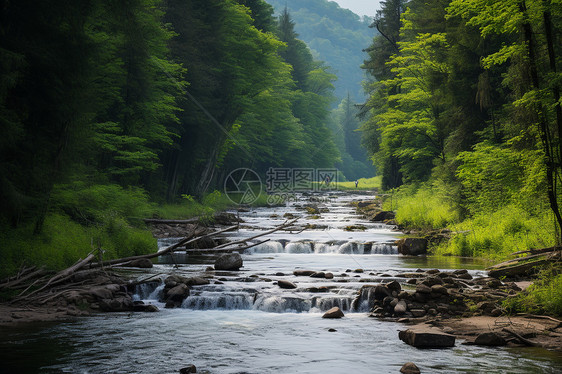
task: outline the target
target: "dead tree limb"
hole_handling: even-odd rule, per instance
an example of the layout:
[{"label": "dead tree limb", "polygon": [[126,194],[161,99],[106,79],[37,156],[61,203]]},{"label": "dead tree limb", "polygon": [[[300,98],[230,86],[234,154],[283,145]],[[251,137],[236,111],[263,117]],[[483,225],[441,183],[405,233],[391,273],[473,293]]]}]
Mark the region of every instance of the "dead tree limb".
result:
[{"label": "dead tree limb", "polygon": [[298,220],[298,218],[296,218],[281,225],[273,229],[264,232],[254,236],[236,241],[223,244],[216,247],[213,249],[219,249],[227,247],[232,245],[244,243],[262,236],[268,235],[275,232],[283,229],[290,226]]},{"label": "dead tree limb", "polygon": [[518,340],[525,345],[535,347],[540,346],[540,345],[529,340],[525,338],[513,331],[507,328],[502,328],[502,331],[504,331],[515,337]]}]

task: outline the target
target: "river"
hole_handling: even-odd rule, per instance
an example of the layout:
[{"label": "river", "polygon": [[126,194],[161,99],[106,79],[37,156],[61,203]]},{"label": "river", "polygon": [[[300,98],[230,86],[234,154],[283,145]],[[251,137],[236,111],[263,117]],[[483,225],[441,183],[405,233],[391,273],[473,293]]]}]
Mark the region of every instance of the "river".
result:
[{"label": "river", "polygon": [[[0,330],[0,373],[172,373],[189,364],[196,364],[199,373],[339,373],[349,371],[356,373],[397,373],[404,362],[414,361],[423,373],[562,373],[562,359],[559,354],[537,349],[487,348],[463,345],[458,340],[454,348],[441,350],[419,350],[398,340],[398,333],[405,325],[367,317],[368,299],[356,300],[357,291],[364,285],[393,280],[405,281],[396,274],[437,267],[441,270],[467,268],[473,276],[484,276],[483,263],[470,259],[419,257],[405,257],[397,254],[391,243],[402,235],[388,226],[369,222],[356,215],[349,203],[367,197],[348,193],[337,194],[312,196],[322,213],[309,215],[304,208],[311,196],[299,195],[297,200],[283,207],[258,208],[238,213],[244,222],[240,231],[227,235],[232,240],[248,237],[282,223],[290,216],[300,216],[299,225],[308,225],[309,229],[299,233],[283,231],[269,235],[270,241],[250,249],[244,256],[244,266],[240,272],[208,272],[214,260],[204,256],[176,256],[162,259],[150,272],[156,273],[174,273],[212,277],[211,284],[195,287],[179,309],[166,309],[157,300],[161,285],[139,287],[135,297],[158,305],[162,309],[157,313],[126,313],[102,314],[61,323],[31,325]],[[307,269],[333,273],[334,279],[299,277],[293,275],[294,269]],[[338,305],[345,313],[345,318],[334,320],[321,318],[323,311]],[[280,289],[275,283],[283,278],[298,285],[296,290]],[[352,225],[364,225],[364,230],[351,232],[344,229]],[[171,240],[161,240],[161,245],[170,244]],[[173,262],[180,263],[179,269],[173,268]]]}]

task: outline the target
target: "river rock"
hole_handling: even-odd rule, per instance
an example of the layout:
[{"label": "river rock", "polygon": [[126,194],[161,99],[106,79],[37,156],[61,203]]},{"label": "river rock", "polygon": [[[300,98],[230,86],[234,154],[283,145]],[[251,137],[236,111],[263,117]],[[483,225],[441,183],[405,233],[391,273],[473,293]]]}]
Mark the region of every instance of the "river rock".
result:
[{"label": "river rock", "polygon": [[440,332],[440,331],[427,328],[422,328],[418,329],[410,329],[399,332],[399,338],[407,344],[419,348],[438,348],[453,347],[455,343],[455,337],[456,336]]},{"label": "river rock", "polygon": [[447,295],[448,293],[448,291],[446,287],[442,285],[437,284],[432,286],[431,287],[431,292],[433,293]]},{"label": "river rock", "polygon": [[410,255],[414,256],[427,254],[427,239],[423,238],[406,238],[399,240],[397,244],[399,253],[405,255]]},{"label": "river rock", "polygon": [[489,346],[503,346],[507,344],[505,339],[501,336],[494,332],[486,332],[479,335],[478,335],[474,342],[474,344],[478,345]]},{"label": "river rock", "polygon": [[416,293],[429,294],[430,294],[432,289],[428,286],[424,284],[418,284],[416,287]]},{"label": "river rock", "polygon": [[217,270],[239,270],[243,265],[243,261],[241,255],[238,253],[227,253],[229,254],[224,254],[219,257],[215,262],[214,267]]},{"label": "river rock", "polygon": [[321,272],[316,272],[310,275],[310,277],[315,278],[325,278],[325,273],[320,271]]},{"label": "river rock", "polygon": [[340,318],[344,317],[344,314],[339,307],[334,307],[325,312],[325,314],[321,317],[324,318],[329,318],[333,319]]},{"label": "river rock", "polygon": [[393,282],[386,283],[385,285],[390,291],[394,291],[399,292],[401,291],[401,287],[400,283],[396,281],[391,281]]},{"label": "river rock", "polygon": [[390,296],[391,296],[391,292],[390,291],[386,286],[382,285],[377,285],[374,290],[374,293],[375,299],[379,300],[383,300],[385,297]]},{"label": "river rock", "polygon": [[185,367],[180,369],[179,372],[180,374],[184,374],[197,373],[197,370],[195,365],[191,364]]},{"label": "river rock", "polygon": [[152,260],[144,258],[146,259],[139,259],[131,261],[128,265],[129,267],[144,268],[152,268],[153,266]]},{"label": "river rock", "polygon": [[172,301],[177,303],[181,303],[185,298],[189,296],[190,292],[189,288],[184,284],[182,283],[166,291],[166,297],[168,301]]},{"label": "river rock", "polygon": [[325,274],[325,279],[333,279],[334,277],[333,273],[329,272],[328,272],[326,273]]},{"label": "river rock", "polygon": [[410,309],[410,313],[411,312],[413,317],[422,317],[426,315],[426,311],[423,309]]},{"label": "river rock", "polygon": [[210,281],[207,279],[199,277],[193,277],[189,278],[185,278],[183,282],[181,282],[185,284],[188,286],[194,286],[205,285],[210,284]]},{"label": "river rock", "polygon": [[135,303],[133,306],[133,311],[138,312],[150,312],[150,313],[159,311],[158,307],[152,304],[145,304],[141,302],[142,303]]},{"label": "river rock", "polygon": [[94,287],[89,290],[89,294],[94,297],[98,299],[111,299],[113,296],[113,291],[107,287],[102,286],[100,287]]},{"label": "river rock", "polygon": [[398,315],[401,315],[406,313],[407,309],[407,305],[405,301],[404,300],[400,300],[394,307],[394,313]]},{"label": "river rock", "polygon": [[293,273],[293,275],[298,276],[310,276],[315,273],[317,272],[313,270],[294,270]]},{"label": "river rock", "polygon": [[420,374],[420,370],[419,369],[415,364],[411,362],[408,362],[404,364],[400,370],[400,373],[405,374]]},{"label": "river rock", "polygon": [[107,312],[117,312],[130,311],[133,307],[133,303],[131,298],[123,296],[124,297],[118,297],[111,299],[104,299],[99,301],[98,303],[100,310]]},{"label": "river rock", "polygon": [[279,287],[285,289],[294,289],[298,287],[293,283],[289,281],[285,280],[280,280],[277,282]]}]

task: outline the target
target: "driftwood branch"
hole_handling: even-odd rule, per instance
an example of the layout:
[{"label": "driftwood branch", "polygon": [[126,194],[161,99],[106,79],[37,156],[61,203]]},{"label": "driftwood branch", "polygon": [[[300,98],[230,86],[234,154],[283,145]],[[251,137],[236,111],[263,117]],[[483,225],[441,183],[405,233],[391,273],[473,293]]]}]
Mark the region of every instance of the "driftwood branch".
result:
[{"label": "driftwood branch", "polygon": [[290,226],[298,220],[298,218],[297,218],[280,225],[273,229],[264,232],[254,236],[236,241],[223,244],[216,247],[213,249],[219,249],[231,246],[232,245],[244,243],[251,240],[270,234],[283,229]]},{"label": "driftwood branch", "polygon": [[506,332],[513,336],[518,340],[525,345],[535,347],[540,345],[529,340],[516,333],[516,332],[511,330],[507,328],[503,328],[502,331]]}]

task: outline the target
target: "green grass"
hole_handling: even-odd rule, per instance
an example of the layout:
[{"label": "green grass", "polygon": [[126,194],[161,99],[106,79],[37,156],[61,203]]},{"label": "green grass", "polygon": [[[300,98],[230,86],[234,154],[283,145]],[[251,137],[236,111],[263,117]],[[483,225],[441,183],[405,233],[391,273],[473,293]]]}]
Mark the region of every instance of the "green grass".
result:
[{"label": "green grass", "polygon": [[534,217],[521,208],[513,205],[509,205],[495,212],[483,213],[457,224],[450,225],[449,228],[456,233],[448,243],[444,243],[435,249],[435,254],[480,257],[484,257],[499,260],[507,258],[511,253],[522,250],[547,247],[554,243],[552,220],[548,213],[541,217]]},{"label": "green grass", "polygon": [[504,306],[509,313],[520,313],[543,314],[547,314],[559,317],[562,316],[562,276],[560,267],[551,267],[541,272],[534,283],[526,290],[515,297],[507,299],[504,303]]},{"label": "green grass", "polygon": [[[382,184],[382,176],[377,176],[370,178],[360,178],[358,183],[357,190],[365,190],[380,189]],[[354,181],[348,181],[346,182],[337,182],[337,190],[354,190],[356,189]]]},{"label": "green grass", "polygon": [[113,218],[103,224],[86,226],[72,220],[69,216],[62,214],[51,214],[46,217],[43,232],[37,235],[33,235],[33,223],[16,229],[6,230],[0,233],[0,257],[2,261],[0,265],[0,277],[4,277],[14,273],[22,266],[44,266],[49,270],[59,270],[70,266],[80,258],[85,258],[92,249],[100,246],[104,251],[103,259],[117,258],[148,253],[157,250],[156,241],[148,230],[131,226],[128,222],[121,218]]},{"label": "green grass", "polygon": [[423,230],[444,228],[451,224],[459,221],[459,213],[452,204],[447,201],[447,198],[429,187],[424,186],[420,188],[412,187],[404,187],[397,191],[387,194],[383,206],[383,210],[391,210],[396,212],[396,221],[400,224],[405,226]]}]

